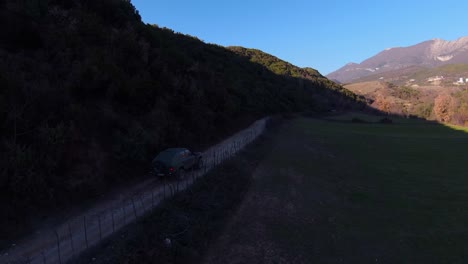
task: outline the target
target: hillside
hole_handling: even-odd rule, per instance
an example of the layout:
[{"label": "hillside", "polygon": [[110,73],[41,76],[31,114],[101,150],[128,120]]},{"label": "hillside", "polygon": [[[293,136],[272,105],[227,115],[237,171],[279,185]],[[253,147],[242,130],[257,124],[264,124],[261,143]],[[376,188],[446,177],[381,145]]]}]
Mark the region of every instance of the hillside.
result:
[{"label": "hillside", "polygon": [[349,84],[344,87],[359,95],[364,96],[371,107],[386,113],[400,115],[408,117],[413,116],[441,122],[464,126],[468,126],[468,90],[465,85],[449,87],[435,86],[437,85],[427,86],[419,86],[415,84],[411,86],[404,85],[397,85],[391,82],[375,81],[368,81]]},{"label": "hillside", "polygon": [[355,93],[364,96],[367,100],[369,105],[374,108],[386,113],[407,116],[413,115],[416,116],[429,119],[434,119],[432,114],[433,102],[437,94],[438,93],[432,90],[424,90],[403,86],[398,86],[391,83],[379,81],[370,81],[366,82],[360,82],[346,85],[345,88]]},{"label": "hillside", "polygon": [[151,159],[161,149],[174,145],[200,149],[236,131],[258,117],[285,112],[308,111],[320,112],[334,108],[348,108],[361,107],[355,95],[329,81],[312,68],[301,69],[265,53],[239,48],[226,48],[216,45],[206,44],[194,37],[176,33],[169,29],[143,23],[136,9],[126,0],[76,1],[55,0],[19,1],[8,0],[0,3],[0,87],[0,166],[0,203],[6,217],[1,218],[1,237],[6,239],[10,235],[27,230],[29,225],[44,212],[56,210],[91,199],[115,187],[145,176]]},{"label": "hillside", "polygon": [[372,75],[382,75],[387,72],[398,71],[416,66],[426,68],[432,68],[450,64],[468,64],[468,37],[462,37],[453,41],[447,41],[439,39],[430,40],[408,47],[398,47],[386,49],[360,63],[349,63],[341,68],[327,75],[328,78],[337,80],[342,83],[356,82],[358,79]]},{"label": "hillside", "polygon": [[[271,55],[256,49],[251,49],[240,47],[228,47],[228,49],[239,55],[247,58],[252,62],[266,67],[270,71],[280,76],[287,77],[291,81],[295,79],[297,81],[293,81],[293,86],[297,86],[308,91],[312,91],[317,101],[328,100],[327,106],[332,107],[336,106],[341,107],[350,103],[354,103],[353,101],[349,101],[348,98],[353,98],[360,102],[363,98],[359,98],[348,90],[324,77],[317,70],[310,68],[300,68]],[[316,89],[319,87],[326,87],[326,89]],[[329,101],[330,97],[335,98],[331,101]]]}]

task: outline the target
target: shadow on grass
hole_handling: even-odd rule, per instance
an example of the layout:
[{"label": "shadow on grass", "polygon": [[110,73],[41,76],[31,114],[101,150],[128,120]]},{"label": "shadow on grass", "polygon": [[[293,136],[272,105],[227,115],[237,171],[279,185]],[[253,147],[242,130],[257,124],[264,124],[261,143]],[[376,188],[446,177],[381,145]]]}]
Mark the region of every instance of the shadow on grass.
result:
[{"label": "shadow on grass", "polygon": [[276,119],[270,121],[264,134],[238,154],[196,181],[190,188],[165,201],[151,213],[136,222],[131,224],[107,239],[98,246],[69,263],[193,263],[199,262],[212,241],[217,238],[232,213],[236,211],[249,187],[252,173],[256,167],[270,149],[271,137],[275,132],[281,120]]}]

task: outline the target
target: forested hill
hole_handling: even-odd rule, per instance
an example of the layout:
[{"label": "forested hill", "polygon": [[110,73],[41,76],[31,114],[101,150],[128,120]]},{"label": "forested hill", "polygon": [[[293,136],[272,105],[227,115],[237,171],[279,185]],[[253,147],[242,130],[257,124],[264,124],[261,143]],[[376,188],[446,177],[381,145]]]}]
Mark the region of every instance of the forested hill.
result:
[{"label": "forested hill", "polygon": [[[267,67],[271,71],[277,74],[293,77],[303,78],[313,80],[317,80],[330,81],[321,75],[317,70],[310,68],[300,68],[269,54],[257,49],[252,49],[236,46],[231,46],[226,48],[238,54],[249,58],[251,62],[258,63]],[[338,87],[331,81],[328,88]]]},{"label": "forested hill", "polygon": [[[303,87],[315,96],[325,91],[329,93],[333,92],[344,95],[344,97],[337,96],[335,101],[326,106],[330,107],[333,104],[337,103],[339,105],[338,101],[342,101],[343,98],[353,98],[357,99],[353,93],[323,76],[316,70],[312,68],[301,68],[291,64],[276,57],[256,49],[250,49],[236,46],[228,47],[227,48],[235,53],[248,58],[251,62],[259,64],[266,67],[270,71],[283,77],[281,78],[289,77],[289,80],[295,79],[299,81],[299,86]],[[293,82],[292,85],[296,85],[298,84]]]},{"label": "forested hill", "polygon": [[200,148],[236,130],[256,118],[275,113],[298,111],[319,111],[341,107],[359,107],[354,94],[348,93],[311,69],[300,69],[261,52],[207,44],[194,37],[175,33],[172,30],[142,23],[140,16],[128,0],[5,0],[0,3],[0,185],[1,207],[10,214],[2,221],[13,221],[21,215],[19,209],[63,206],[72,201],[100,193],[113,184],[143,175],[149,170],[149,161],[161,149],[170,146],[186,146]]}]

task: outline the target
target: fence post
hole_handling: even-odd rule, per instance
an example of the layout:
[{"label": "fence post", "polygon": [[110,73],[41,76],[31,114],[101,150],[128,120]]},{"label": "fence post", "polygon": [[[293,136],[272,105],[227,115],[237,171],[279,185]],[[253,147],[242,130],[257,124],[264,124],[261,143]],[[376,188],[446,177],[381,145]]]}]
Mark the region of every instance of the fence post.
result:
[{"label": "fence post", "polygon": [[137,213],[134,200],[134,197],[132,197],[132,202],[135,216],[135,220],[137,217]]},{"label": "fence post", "polygon": [[70,223],[68,223],[68,229],[70,237],[72,252],[73,255],[75,255],[75,251],[74,247],[73,236],[71,229]]},{"label": "fence post", "polygon": [[112,224],[112,233],[116,232],[115,231],[115,227],[114,214],[114,209],[111,209]]},{"label": "fence post", "polygon": [[88,249],[89,247],[87,233],[86,217],[85,215],[83,218],[84,226],[85,236],[86,248]]},{"label": "fence post", "polygon": [[60,264],[62,263],[61,258],[60,245],[60,241],[58,233],[56,229],[54,229],[55,235],[56,235],[57,243],[57,248],[59,263]]},{"label": "fence post", "polygon": [[125,206],[126,208],[125,202],[122,208],[123,210],[124,226],[126,223],[126,217]]},{"label": "fence post", "polygon": [[101,242],[102,239],[102,235],[101,220],[101,215],[98,215],[99,232],[99,238]]},{"label": "fence post", "polygon": [[143,193],[139,196],[142,208],[142,215],[143,215],[145,211],[144,202],[144,193]]}]

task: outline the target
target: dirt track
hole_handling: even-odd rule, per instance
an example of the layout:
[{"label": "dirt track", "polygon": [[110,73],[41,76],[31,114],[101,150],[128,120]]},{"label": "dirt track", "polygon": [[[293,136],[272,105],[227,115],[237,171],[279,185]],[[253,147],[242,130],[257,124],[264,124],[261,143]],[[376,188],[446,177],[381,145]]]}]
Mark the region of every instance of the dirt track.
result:
[{"label": "dirt track", "polygon": [[159,181],[153,178],[148,179],[110,197],[97,202],[94,206],[72,218],[64,221],[54,229],[42,230],[37,230],[34,235],[18,243],[0,254],[0,263],[30,263],[38,264],[63,263],[86,250],[87,248],[95,245],[103,239],[117,231],[154,208],[164,199],[171,196],[175,193],[188,187],[199,177],[203,175],[224,160],[234,155],[252,141],[263,132],[268,118],[264,118],[255,122],[250,126],[227,139],[208,149],[203,154],[205,166],[200,170],[187,173],[183,181]]}]

